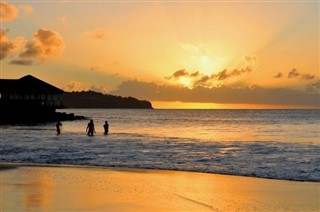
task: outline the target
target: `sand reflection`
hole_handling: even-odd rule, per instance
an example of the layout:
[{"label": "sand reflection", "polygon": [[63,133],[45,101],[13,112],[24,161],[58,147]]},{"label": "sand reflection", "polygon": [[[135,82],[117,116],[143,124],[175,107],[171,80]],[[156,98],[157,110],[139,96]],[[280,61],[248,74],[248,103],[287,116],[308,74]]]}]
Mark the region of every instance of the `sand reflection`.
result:
[{"label": "sand reflection", "polygon": [[111,169],[43,167],[23,167],[13,170],[1,171],[1,210],[6,211],[68,211],[73,210],[96,211],[265,211],[284,210],[313,211],[319,209],[319,183],[307,183],[260,179],[254,178],[218,175],[185,172]]}]

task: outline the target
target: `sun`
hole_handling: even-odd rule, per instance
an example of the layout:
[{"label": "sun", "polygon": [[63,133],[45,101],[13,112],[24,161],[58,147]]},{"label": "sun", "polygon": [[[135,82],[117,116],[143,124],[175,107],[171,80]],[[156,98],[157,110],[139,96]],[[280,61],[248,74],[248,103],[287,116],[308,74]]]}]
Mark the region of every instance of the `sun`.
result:
[{"label": "sun", "polygon": [[201,73],[205,75],[210,75],[214,73],[218,72],[225,68],[224,66],[226,65],[228,61],[227,57],[224,56],[226,55],[218,55],[219,53],[214,51],[208,46],[204,44],[199,44],[181,43],[181,47],[184,51],[184,55],[182,63],[183,64],[185,69],[191,72],[198,71]]},{"label": "sun", "polygon": [[216,57],[205,55],[200,55],[198,61],[199,71],[204,74],[208,75],[221,71],[224,67],[226,63],[227,59],[224,57]]}]

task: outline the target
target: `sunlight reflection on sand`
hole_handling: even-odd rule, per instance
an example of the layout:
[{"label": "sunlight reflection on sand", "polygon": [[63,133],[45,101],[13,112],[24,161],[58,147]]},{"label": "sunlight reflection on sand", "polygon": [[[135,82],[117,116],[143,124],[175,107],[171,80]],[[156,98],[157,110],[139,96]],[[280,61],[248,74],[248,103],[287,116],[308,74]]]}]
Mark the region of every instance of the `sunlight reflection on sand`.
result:
[{"label": "sunlight reflection on sand", "polygon": [[319,209],[319,183],[310,183],[262,179],[254,178],[186,172],[142,170],[86,168],[68,167],[23,166],[16,169],[1,170],[1,207],[3,211],[23,211],[27,210],[54,211],[82,210],[89,211],[204,211],[265,211],[276,210],[315,211]]}]

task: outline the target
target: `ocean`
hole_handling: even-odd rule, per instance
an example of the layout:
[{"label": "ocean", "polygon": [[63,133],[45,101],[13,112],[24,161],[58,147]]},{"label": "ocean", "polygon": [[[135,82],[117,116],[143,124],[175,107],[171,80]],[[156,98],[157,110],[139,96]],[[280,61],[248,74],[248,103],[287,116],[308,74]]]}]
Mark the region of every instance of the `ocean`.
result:
[{"label": "ocean", "polygon": [[[97,133],[93,137],[86,136],[86,127],[89,120],[64,121],[60,135],[56,135],[55,123],[49,123],[34,125],[0,125],[0,162],[18,162],[52,164],[63,164],[152,169],[190,171],[287,180],[320,182],[320,110],[205,110],[123,109],[66,109],[58,111],[81,115],[93,119]],[[109,123],[109,135],[103,135],[103,125],[106,119]]]}]

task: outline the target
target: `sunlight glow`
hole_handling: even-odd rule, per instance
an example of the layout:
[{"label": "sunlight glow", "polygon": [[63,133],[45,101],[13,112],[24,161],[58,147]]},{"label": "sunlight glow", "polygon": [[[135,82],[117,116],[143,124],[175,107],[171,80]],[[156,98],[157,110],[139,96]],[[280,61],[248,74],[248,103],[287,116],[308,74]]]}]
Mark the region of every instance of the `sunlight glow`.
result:
[{"label": "sunlight glow", "polygon": [[186,77],[180,77],[179,79],[179,83],[183,85],[185,87],[187,87],[191,89],[193,88],[193,83],[191,79]]},{"label": "sunlight glow", "polygon": [[[221,55],[214,55],[211,51],[211,47],[204,44],[197,44],[199,45],[188,43],[181,43],[181,47],[183,51],[184,49],[184,54],[181,55],[182,61],[181,61],[186,70],[191,71],[193,72],[198,71],[203,74],[209,75],[217,72],[222,70],[225,66],[227,62],[227,61],[226,57],[222,57]],[[221,47],[216,46],[215,49],[220,49]]]},{"label": "sunlight glow", "polygon": [[216,57],[212,58],[206,55],[201,55],[199,59],[199,71],[204,74],[212,74],[222,70],[225,63],[226,59]]},{"label": "sunlight glow", "polygon": [[[256,104],[262,102],[277,104],[290,101],[281,101],[273,96],[273,89],[290,91],[292,95],[282,95],[287,98],[293,95],[310,97],[308,101],[303,98],[291,101],[309,106],[317,98],[309,95],[319,94],[319,1],[276,2],[244,1],[239,2],[209,1],[193,1],[187,3],[183,1],[165,2],[103,1],[79,2],[65,1],[62,8],[60,3],[49,4],[38,1],[31,1],[21,9],[17,0],[12,2],[5,12],[5,24],[0,33],[0,45],[7,47],[2,49],[0,77],[7,79],[17,79],[29,74],[41,79],[67,91],[95,88],[94,90],[105,92],[120,91],[121,84],[137,79],[143,83],[133,83],[121,95],[126,96],[137,93],[134,97],[145,99],[184,101],[183,95],[189,95],[188,101],[198,102],[207,101],[201,97],[207,93],[206,88],[229,88],[237,100],[237,88],[247,88],[252,85],[270,92],[266,101],[258,101],[259,94],[253,93],[249,95],[247,101],[240,100],[234,101],[226,96],[220,102],[234,103],[239,102]],[[140,86],[158,87],[154,83],[176,88],[177,93],[171,92],[149,95],[151,91]],[[204,89],[200,95],[192,95],[192,89],[201,85]],[[206,103],[194,104],[200,107],[216,107]],[[189,103],[183,103],[183,107],[191,107]],[[179,89],[184,86],[191,90]],[[217,102],[213,95],[212,103]],[[167,105],[171,108],[176,102]],[[299,95],[300,91],[307,95]],[[289,74],[294,70],[296,74]]]},{"label": "sunlight glow", "polygon": [[203,103],[183,102],[177,101],[173,102],[157,101],[152,101],[152,104],[153,108],[158,109],[320,109],[320,107],[300,105],[273,105],[253,104],[230,104],[208,103]]}]

